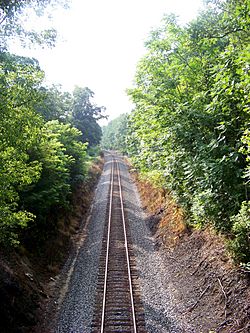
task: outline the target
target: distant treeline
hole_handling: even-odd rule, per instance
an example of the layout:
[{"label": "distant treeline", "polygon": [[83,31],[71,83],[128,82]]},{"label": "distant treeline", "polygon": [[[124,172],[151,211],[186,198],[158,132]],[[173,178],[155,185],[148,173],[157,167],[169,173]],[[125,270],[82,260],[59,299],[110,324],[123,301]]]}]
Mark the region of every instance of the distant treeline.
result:
[{"label": "distant treeline", "polygon": [[128,123],[127,125],[128,120],[128,116],[127,114],[123,114],[108,123],[108,125],[103,127],[102,131],[103,133],[102,137],[101,144],[103,148],[108,149],[118,150],[123,153],[127,153],[127,141]]}]

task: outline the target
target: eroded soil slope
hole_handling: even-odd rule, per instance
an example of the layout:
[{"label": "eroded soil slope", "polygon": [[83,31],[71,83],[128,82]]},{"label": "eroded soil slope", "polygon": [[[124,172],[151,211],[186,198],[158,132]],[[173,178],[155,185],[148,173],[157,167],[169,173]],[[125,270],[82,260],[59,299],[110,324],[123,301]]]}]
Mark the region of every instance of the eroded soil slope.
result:
[{"label": "eroded soil slope", "polygon": [[139,181],[135,175],[136,181],[147,216],[147,223],[155,237],[158,250],[164,252],[165,264],[168,278],[166,283],[175,305],[175,310],[179,318],[190,324],[199,333],[217,332],[232,333],[243,332],[250,333],[250,298],[249,273],[245,272],[234,264],[227,251],[222,237],[216,234],[211,230],[191,230],[186,227],[181,209],[175,205],[171,199],[163,190],[157,189],[148,183]]}]

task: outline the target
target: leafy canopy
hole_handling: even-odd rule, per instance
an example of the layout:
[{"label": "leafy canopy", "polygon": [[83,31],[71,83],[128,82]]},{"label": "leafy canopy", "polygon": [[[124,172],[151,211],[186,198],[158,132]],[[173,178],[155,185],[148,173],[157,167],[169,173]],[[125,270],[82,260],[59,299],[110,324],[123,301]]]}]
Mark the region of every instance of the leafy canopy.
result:
[{"label": "leafy canopy", "polygon": [[[249,156],[248,145],[250,80],[249,82],[250,44],[250,5],[248,0],[237,1],[233,0],[217,1],[208,1],[208,8],[186,27],[179,26],[174,15],[164,17],[161,27],[153,32],[146,44],[147,54],[139,62],[135,78],[136,86],[128,91],[136,107],[129,117],[128,124],[128,148],[135,165],[143,172],[148,174],[158,172],[161,179],[165,179],[163,186],[169,189],[181,206],[185,209],[187,217],[192,225],[201,226],[212,223],[216,229],[234,234],[237,240],[234,224],[238,213],[245,216],[244,202],[248,201],[249,185],[246,179],[249,175]],[[248,239],[248,250],[242,246],[242,251],[246,254],[250,247]],[[242,222],[246,226],[248,222]]]}]

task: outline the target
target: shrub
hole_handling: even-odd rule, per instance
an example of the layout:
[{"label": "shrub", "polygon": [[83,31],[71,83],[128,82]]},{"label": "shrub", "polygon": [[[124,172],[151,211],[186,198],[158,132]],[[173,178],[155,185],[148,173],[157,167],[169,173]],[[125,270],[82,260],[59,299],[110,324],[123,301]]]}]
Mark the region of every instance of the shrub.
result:
[{"label": "shrub", "polygon": [[229,246],[232,251],[234,256],[236,260],[247,264],[250,260],[250,202],[242,202],[242,205],[240,211],[237,215],[233,216],[231,220],[233,224],[232,230],[234,238],[229,242]]}]

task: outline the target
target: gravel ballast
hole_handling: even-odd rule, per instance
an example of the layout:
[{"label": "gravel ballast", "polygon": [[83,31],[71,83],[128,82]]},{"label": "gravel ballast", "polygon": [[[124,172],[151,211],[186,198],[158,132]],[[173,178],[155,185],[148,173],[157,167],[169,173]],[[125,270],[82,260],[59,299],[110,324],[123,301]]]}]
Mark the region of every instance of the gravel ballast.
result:
[{"label": "gravel ballast", "polygon": [[140,281],[141,291],[141,295],[144,306],[145,313],[146,329],[150,333],[162,333],[169,332],[173,333],[188,332],[192,332],[192,329],[181,324],[180,318],[176,318],[172,305],[171,294],[166,286],[168,281],[164,261],[163,253],[160,252],[155,245],[155,240],[146,224],[146,216],[141,207],[140,199],[136,187],[129,174],[127,166],[123,163],[122,166],[122,184],[125,189],[124,194],[124,199],[127,222],[128,222],[133,242],[133,251],[136,259],[136,263]]},{"label": "gravel ballast", "polygon": [[[98,184],[85,237],[77,252],[76,257],[72,259],[67,272],[63,290],[59,299],[59,308],[55,332],[60,333],[87,333],[91,332],[91,321],[92,321],[98,270],[99,259],[102,242],[103,229],[108,202],[109,183],[110,175],[110,155],[106,155],[104,169]],[[145,311],[146,329],[148,333],[169,332],[173,333],[188,332],[193,332],[193,330],[187,327],[184,328],[180,320],[176,316],[172,308],[171,293],[166,283],[167,277],[164,264],[164,259],[161,254],[154,245],[154,239],[149,230],[145,222],[145,215],[141,207],[138,193],[129,173],[127,165],[121,161],[121,174],[123,190],[123,196],[125,207],[125,213],[131,234],[133,243],[132,248],[135,255],[141,290],[141,296]]]},{"label": "gravel ballast", "polygon": [[104,169],[97,186],[93,205],[90,213],[88,227],[86,237],[79,249],[76,257],[72,261],[71,266],[68,270],[68,276],[70,273],[70,280],[64,284],[64,289],[67,288],[67,292],[63,291],[63,300],[58,312],[57,326],[54,332],[61,333],[89,333],[91,330],[91,322],[93,314],[93,309],[95,298],[95,294],[100,254],[102,242],[103,229],[108,196],[110,175],[110,169],[109,164],[105,163]]}]

